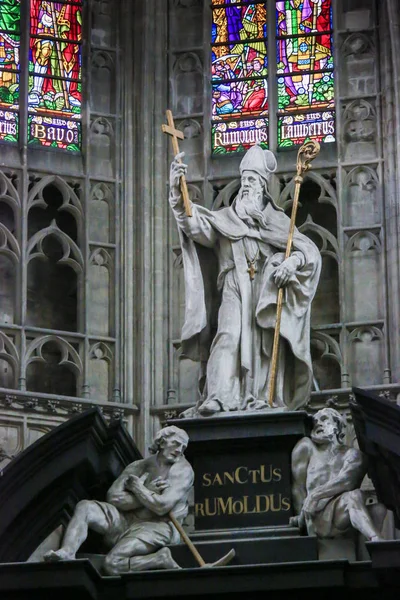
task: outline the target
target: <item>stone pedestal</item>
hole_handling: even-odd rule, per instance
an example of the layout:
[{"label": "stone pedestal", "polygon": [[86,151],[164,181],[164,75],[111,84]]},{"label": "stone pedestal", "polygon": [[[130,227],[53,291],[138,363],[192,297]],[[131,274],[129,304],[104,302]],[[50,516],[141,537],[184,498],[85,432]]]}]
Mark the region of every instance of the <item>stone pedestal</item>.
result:
[{"label": "stone pedestal", "polygon": [[195,472],[194,497],[195,532],[211,532],[255,528],[258,532],[263,528],[287,526],[293,513],[293,505],[291,495],[291,452],[296,442],[309,432],[309,416],[304,412],[272,412],[234,415],[229,414],[218,417],[174,420],[174,424],[182,428],[189,434],[190,442],[185,453]]},{"label": "stone pedestal", "polygon": [[[191,538],[207,562],[218,559],[231,548],[235,548],[236,556],[231,564],[244,565],[248,564],[296,562],[305,560],[312,561],[319,559],[316,537],[300,536],[298,529],[289,526],[289,519],[294,513],[291,491],[291,453],[297,441],[309,433],[311,422],[306,412],[272,412],[231,414],[208,418],[182,419],[168,422],[182,428],[189,434],[190,442],[185,453],[195,472],[194,493],[194,522],[195,531],[191,533]],[[194,566],[193,558],[184,546],[170,547],[178,563],[187,566]]]}]

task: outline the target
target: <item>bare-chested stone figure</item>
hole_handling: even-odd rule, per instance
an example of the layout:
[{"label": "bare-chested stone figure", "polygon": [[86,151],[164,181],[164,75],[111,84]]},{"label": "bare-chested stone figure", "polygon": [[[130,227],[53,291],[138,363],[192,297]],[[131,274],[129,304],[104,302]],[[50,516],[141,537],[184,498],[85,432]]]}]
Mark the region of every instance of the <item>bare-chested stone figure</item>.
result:
[{"label": "bare-chested stone figure", "polygon": [[192,468],[183,455],[188,443],[188,437],[185,431],[174,426],[170,426],[159,431],[150,449],[152,455],[148,458],[131,463],[109,489],[106,502],[91,500],[80,501],[67,528],[61,548],[57,551],[50,551],[44,557],[46,561],[70,560],[75,558],[76,553],[86,538],[90,529],[104,535],[105,542],[111,549],[105,559],[104,568],[108,574],[120,574],[139,570],[179,568],[166,545],[180,542],[179,534],[168,517],[170,510],[181,523],[188,511],[188,495],[193,483],[194,476]]},{"label": "bare-chested stone figure", "polygon": [[290,524],[307,530],[309,535],[315,535],[321,538],[329,538],[342,536],[352,527],[359,531],[370,541],[377,541],[381,538],[368,512],[360,486],[366,473],[366,459],[360,450],[344,444],[346,422],[339,412],[330,408],[324,408],[313,416],[314,424],[311,434],[311,439],[307,437],[301,439],[296,445],[292,453],[293,499],[297,516],[291,518]]}]

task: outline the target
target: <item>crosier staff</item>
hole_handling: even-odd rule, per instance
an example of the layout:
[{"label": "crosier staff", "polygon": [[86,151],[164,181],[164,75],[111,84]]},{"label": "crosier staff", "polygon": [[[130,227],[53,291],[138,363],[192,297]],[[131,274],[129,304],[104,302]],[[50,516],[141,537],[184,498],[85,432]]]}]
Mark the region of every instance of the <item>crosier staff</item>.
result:
[{"label": "crosier staff", "polygon": [[[311,140],[302,145],[298,151],[296,168],[297,172],[295,179],[295,189],[288,238],[285,255],[285,260],[290,257],[291,253],[296,218],[297,212],[300,187],[303,181],[303,175],[310,167],[310,162],[316,157],[320,150],[320,146],[318,142]],[[269,407],[273,406],[275,391],[277,370],[279,343],[280,327],[281,321],[284,290],[282,286],[278,291],[277,304],[276,323],[275,327],[271,363],[271,371],[269,389]]]}]

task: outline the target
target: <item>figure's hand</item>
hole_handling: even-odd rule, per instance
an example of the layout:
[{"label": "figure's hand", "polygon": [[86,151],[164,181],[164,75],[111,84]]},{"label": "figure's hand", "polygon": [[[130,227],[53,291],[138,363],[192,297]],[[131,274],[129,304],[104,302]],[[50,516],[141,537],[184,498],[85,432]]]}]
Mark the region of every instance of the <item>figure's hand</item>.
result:
[{"label": "figure's hand", "polygon": [[323,506],[319,506],[320,501],[323,499],[319,493],[318,495],[318,491],[314,491],[308,495],[303,505],[302,512],[306,516],[314,517],[316,513],[320,512],[325,504],[323,502]]},{"label": "figure's hand", "polygon": [[297,515],[289,518],[289,525],[293,527],[297,527],[302,531],[306,529],[305,517],[304,514],[303,510],[301,510],[300,514]]},{"label": "figure's hand", "polygon": [[177,154],[171,164],[170,173],[170,190],[176,195],[180,195],[180,180],[182,176],[186,174],[187,170],[187,165],[178,161],[182,159],[185,153],[181,152]]},{"label": "figure's hand", "polygon": [[161,477],[158,477],[153,480],[152,480],[148,486],[148,490],[149,489],[156,492],[160,494],[166,489],[170,487],[170,483],[166,480]]},{"label": "figure's hand", "polygon": [[286,286],[289,281],[296,271],[298,267],[299,263],[297,257],[291,256],[282,262],[276,269],[273,275],[276,286],[279,288]]},{"label": "figure's hand", "polygon": [[298,515],[290,517],[289,522],[289,526],[294,527],[299,527],[299,519],[300,515]]},{"label": "figure's hand", "polygon": [[126,478],[125,482],[125,486],[124,484],[125,489],[133,493],[139,488],[144,486],[145,483],[148,478],[149,474],[145,473],[141,476],[131,475]]}]

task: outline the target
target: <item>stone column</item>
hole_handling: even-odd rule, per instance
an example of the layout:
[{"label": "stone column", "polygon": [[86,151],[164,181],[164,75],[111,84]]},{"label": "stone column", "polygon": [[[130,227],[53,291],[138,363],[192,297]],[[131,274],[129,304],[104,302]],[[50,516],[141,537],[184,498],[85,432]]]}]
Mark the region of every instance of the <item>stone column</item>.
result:
[{"label": "stone column", "polygon": [[[168,367],[168,354],[164,324],[168,301],[168,294],[167,217],[168,213],[166,160],[167,141],[160,130],[167,106],[167,57],[166,53],[167,13],[165,0],[146,0],[146,2],[134,3],[134,19],[131,27],[127,17],[124,33],[127,51],[126,72],[127,81],[124,94],[125,118],[125,127],[129,128],[125,133],[124,192],[125,206],[124,225],[125,247],[126,251],[124,263],[125,288],[124,293],[125,309],[124,338],[125,396],[128,401],[140,404],[140,417],[134,439],[144,453],[152,437],[152,426],[150,420],[150,406],[161,403],[166,391],[165,377]],[[124,14],[128,17],[133,8],[131,0],[124,0]]]},{"label": "stone column", "polygon": [[399,381],[400,375],[400,299],[399,295],[400,283],[400,245],[399,241],[400,221],[400,122],[400,8],[396,0],[387,0],[381,7],[380,35],[381,57],[381,90],[383,114],[383,150],[385,162],[384,178],[385,186],[385,219],[386,235],[388,303],[390,342],[390,349],[393,381]]}]

